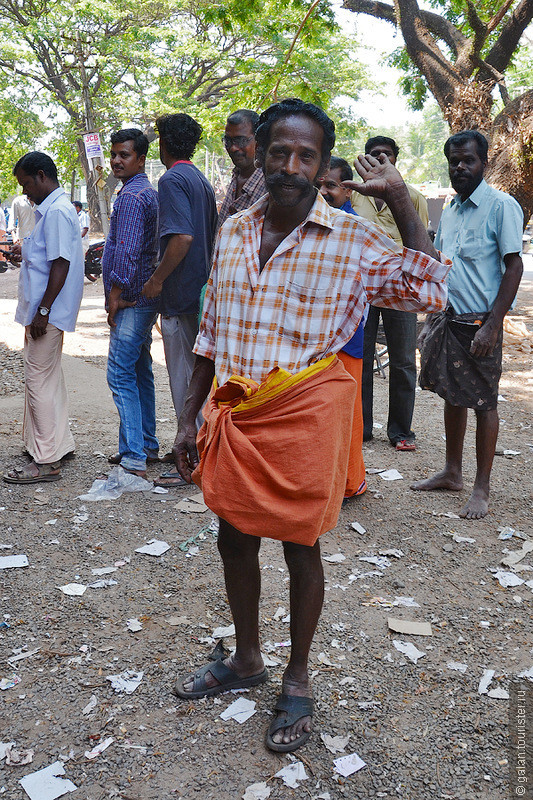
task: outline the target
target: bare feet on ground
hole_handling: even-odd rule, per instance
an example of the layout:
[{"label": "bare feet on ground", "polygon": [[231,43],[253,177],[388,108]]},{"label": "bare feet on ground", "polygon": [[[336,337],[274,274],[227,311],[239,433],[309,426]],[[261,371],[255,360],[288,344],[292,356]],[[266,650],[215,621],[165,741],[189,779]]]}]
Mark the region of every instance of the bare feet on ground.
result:
[{"label": "bare feet on ground", "polygon": [[[279,730],[272,735],[272,740],[278,744],[282,743],[286,744],[294,741],[299,738],[305,733],[311,732],[312,728],[312,720],[311,716],[306,716],[300,718],[291,726]],[[297,681],[286,675],[285,674],[282,684],[282,689],[283,693],[289,696],[296,696],[313,698],[308,678],[302,681]]]},{"label": "bare feet on ground", "polygon": [[445,469],[442,471],[427,479],[421,480],[411,484],[410,488],[416,491],[429,491],[443,489],[453,491],[461,491],[463,488],[463,482],[462,477]]},{"label": "bare feet on ground", "polygon": [[487,514],[488,510],[489,491],[484,489],[475,487],[469,499],[459,513],[459,517],[467,519],[481,519]]}]

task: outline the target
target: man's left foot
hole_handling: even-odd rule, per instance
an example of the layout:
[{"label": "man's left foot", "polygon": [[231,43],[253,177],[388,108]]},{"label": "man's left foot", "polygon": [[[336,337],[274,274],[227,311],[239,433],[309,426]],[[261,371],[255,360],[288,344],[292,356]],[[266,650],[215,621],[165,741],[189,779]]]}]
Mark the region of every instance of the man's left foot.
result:
[{"label": "man's left foot", "polygon": [[468,501],[459,513],[459,517],[467,519],[480,519],[486,516],[489,507],[488,505],[489,495],[488,491],[474,488]]},{"label": "man's left foot", "polygon": [[61,479],[60,468],[62,462],[58,462],[47,464],[38,464],[33,461],[21,468],[15,468],[3,475],[3,480],[8,483],[21,485],[45,482],[52,482]]},{"label": "man's left foot", "polygon": [[239,675],[232,667],[231,657],[224,660],[211,661],[196,672],[179,680],[172,691],[183,699],[195,699],[213,696],[234,689],[248,688],[265,682],[268,678],[268,670],[263,666],[262,670],[249,675]]},{"label": "man's left foot", "polygon": [[414,439],[405,439],[400,441],[395,442],[395,449],[398,451],[406,451],[411,452],[416,450],[416,444]]},{"label": "man's left foot", "polygon": [[275,709],[277,713],[268,728],[265,741],[267,747],[274,752],[293,752],[305,744],[308,740],[312,731],[312,720],[314,709],[314,702],[312,698],[305,696],[289,695],[282,693],[278,697]]}]

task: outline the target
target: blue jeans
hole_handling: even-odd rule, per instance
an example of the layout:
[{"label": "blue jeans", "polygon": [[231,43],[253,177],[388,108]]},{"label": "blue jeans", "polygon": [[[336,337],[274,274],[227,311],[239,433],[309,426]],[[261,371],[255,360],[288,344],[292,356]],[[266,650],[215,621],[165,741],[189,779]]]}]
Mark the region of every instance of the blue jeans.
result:
[{"label": "blue jeans", "polygon": [[120,417],[119,438],[119,452],[121,456],[121,464],[125,469],[144,470],[146,466],[146,455],[157,456],[159,445],[156,435],[155,402],[155,391],[150,350],[152,340],[151,331],[157,317],[157,311],[152,307],[131,307],[119,310],[115,316],[116,327],[110,329],[110,338],[107,371],[107,380]]},{"label": "blue jeans", "polygon": [[363,416],[363,439],[371,439],[373,426],[373,375],[374,355],[379,319],[381,314],[389,355],[389,403],[387,429],[387,435],[392,444],[405,440],[414,439],[415,435],[411,428],[415,399],[416,377],[416,313],[374,306],[370,306],[364,332],[362,392]]}]

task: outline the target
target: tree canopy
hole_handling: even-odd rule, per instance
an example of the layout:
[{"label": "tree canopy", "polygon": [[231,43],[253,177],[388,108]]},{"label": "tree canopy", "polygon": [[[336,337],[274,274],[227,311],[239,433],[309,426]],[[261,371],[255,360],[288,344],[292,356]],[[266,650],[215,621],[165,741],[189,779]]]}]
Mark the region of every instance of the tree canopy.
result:
[{"label": "tree canopy", "polygon": [[[390,3],[379,0],[344,0],[344,6],[354,12],[368,15],[389,22],[400,30],[404,41],[404,47],[393,55],[393,63],[404,70],[403,87],[410,97],[414,107],[421,107],[429,91],[434,96],[452,132],[475,127],[488,134],[493,144],[489,175],[492,183],[514,195],[523,207],[526,223],[533,211],[533,88],[516,86],[516,94],[512,95],[506,77],[520,53],[521,38],[533,18],[533,0],[479,0],[475,4],[470,0],[430,0],[431,11],[421,7],[416,0],[396,0]],[[504,107],[496,115],[494,91],[500,95]]]}]

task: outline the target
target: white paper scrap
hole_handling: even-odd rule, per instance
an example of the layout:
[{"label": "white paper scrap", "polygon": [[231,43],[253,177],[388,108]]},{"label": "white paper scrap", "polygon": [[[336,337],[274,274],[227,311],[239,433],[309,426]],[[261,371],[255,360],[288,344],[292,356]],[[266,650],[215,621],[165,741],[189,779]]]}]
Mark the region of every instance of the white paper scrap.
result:
[{"label": "white paper scrap", "polygon": [[0,569],[16,568],[29,566],[29,562],[27,556],[23,554],[18,555],[0,556]]},{"label": "white paper scrap", "polygon": [[348,777],[366,766],[366,763],[355,753],[334,759],[333,762],[335,766],[336,772],[344,777]]},{"label": "white paper scrap", "polygon": [[388,625],[389,629],[397,633],[407,635],[432,636],[432,631],[430,623],[426,622],[420,622],[408,620],[402,620],[389,617],[388,620]]},{"label": "white paper scrap", "polygon": [[485,669],[479,682],[478,689],[478,694],[486,694],[488,687],[492,681],[495,674],[495,670],[491,669]]},{"label": "white paper scrap", "polygon": [[411,597],[396,596],[393,604],[394,606],[409,607],[420,607],[420,605]]},{"label": "white paper scrap", "polygon": [[96,695],[93,694],[90,699],[86,706],[82,709],[82,713],[83,715],[87,715],[91,713],[93,711],[97,704],[97,699]]},{"label": "white paper scrap", "polygon": [[359,558],[360,562],[361,561],[370,563],[376,566],[380,569],[384,569],[390,566],[392,562],[384,556],[364,556]]},{"label": "white paper scrap", "polygon": [[5,755],[6,761],[6,765],[13,766],[22,766],[33,762],[34,749],[20,750],[13,748],[8,748]]},{"label": "white paper scrap", "polygon": [[82,584],[76,583],[71,583],[62,586],[56,587],[64,594],[68,596],[81,596],[86,592],[87,586]]},{"label": "white paper scrap", "polygon": [[91,571],[92,575],[99,576],[108,575],[106,574],[111,574],[117,571],[117,567],[113,566],[112,567],[94,568]]},{"label": "white paper scrap", "polygon": [[261,782],[259,783],[255,783],[247,787],[243,796],[242,795],[242,800],[268,800],[271,793],[271,789],[267,786],[266,782]]},{"label": "white paper scrap", "polygon": [[388,481],[393,481],[403,479],[403,475],[399,471],[395,469],[390,469],[379,473],[382,479]]},{"label": "white paper scrap", "polygon": [[245,722],[256,713],[256,702],[243,697],[240,697],[232,703],[220,714],[220,718],[226,721],[230,719],[233,719],[241,724]]},{"label": "white paper scrap", "polygon": [[362,535],[366,534],[366,530],[359,522],[355,521],[351,523],[352,530],[353,529],[358,533]]},{"label": "white paper scrap", "polygon": [[69,792],[75,791],[78,787],[71,781],[58,776],[65,775],[65,770],[63,765],[59,760],[49,766],[21,778],[19,782],[26,793],[31,800],[54,800]]},{"label": "white paper scrap", "polygon": [[6,756],[7,750],[10,749],[15,746],[16,743],[14,741],[5,743],[4,742],[0,742],[0,761],[4,759]]},{"label": "white paper scrap", "polygon": [[97,744],[91,751],[85,751],[85,757],[90,760],[95,758],[99,755],[111,745],[114,741],[114,737],[109,737]]},{"label": "white paper scrap", "polygon": [[533,679],[533,666],[523,671],[516,676],[519,678],[524,678]]},{"label": "white paper scrap", "polygon": [[304,766],[302,762],[298,761],[284,767],[276,773],[274,777],[278,777],[282,779],[286,786],[290,788],[298,788],[299,785],[298,781],[307,780],[308,776],[306,775]]},{"label": "white paper scrap", "polygon": [[511,567],[518,563],[529,553],[533,550],[533,540],[528,540],[522,545],[522,549],[518,551],[514,551],[508,554],[508,556],[502,559],[501,563],[506,566]]},{"label": "white paper scrap", "polygon": [[346,560],[346,556],[340,553],[339,553],[328,556],[324,556],[322,560],[326,561],[330,563],[341,563]]},{"label": "white paper scrap", "polygon": [[13,673],[9,677],[1,678],[0,681],[0,690],[3,691],[14,687],[21,682],[21,678],[17,675]]},{"label": "white paper scrap", "polygon": [[509,693],[504,689],[500,687],[488,691],[487,696],[494,699],[500,699],[509,700]]},{"label": "white paper scrap", "polygon": [[96,589],[105,588],[115,585],[119,585],[117,581],[112,579],[102,579],[88,585],[88,588]]},{"label": "white paper scrap", "polygon": [[215,639],[218,638],[230,637],[235,636],[235,626],[233,623],[228,626],[221,626],[214,629],[212,635]]},{"label": "white paper scrap", "polygon": [[140,632],[143,628],[142,623],[136,618],[132,618],[127,620],[127,624],[126,625],[127,629],[131,632]]},{"label": "white paper scrap", "polygon": [[383,556],[390,556],[396,558],[400,558],[404,557],[404,552],[400,549],[381,549],[380,551],[379,549],[379,554]]},{"label": "white paper scrap", "polygon": [[417,649],[412,643],[408,642],[403,642],[399,640],[393,640],[393,644],[396,649],[400,652],[407,656],[413,663],[417,664],[418,660],[427,654]]},{"label": "white paper scrap", "polygon": [[321,733],[320,737],[326,748],[333,754],[340,753],[344,752],[350,738],[350,735],[344,736],[345,737],[339,735],[335,736],[331,736],[325,733]]},{"label": "white paper scrap", "polygon": [[520,585],[524,583],[524,580],[515,574],[511,572],[498,570],[494,574],[494,578],[496,578],[502,587],[506,588]]},{"label": "white paper scrap", "polygon": [[447,668],[451,670],[458,671],[464,674],[466,671],[468,667],[468,665],[464,663],[458,662],[450,661],[448,662],[447,663]]},{"label": "white paper scrap", "polygon": [[127,670],[119,674],[115,675],[106,676],[106,680],[109,680],[113,689],[117,692],[125,692],[126,694],[130,694],[137,689],[142,680],[144,673],[143,671],[136,672],[132,670]]},{"label": "white paper scrap", "polygon": [[147,544],[141,547],[136,549],[135,552],[149,555],[159,557],[169,549],[170,549],[170,545],[164,541],[155,539],[151,539]]}]

